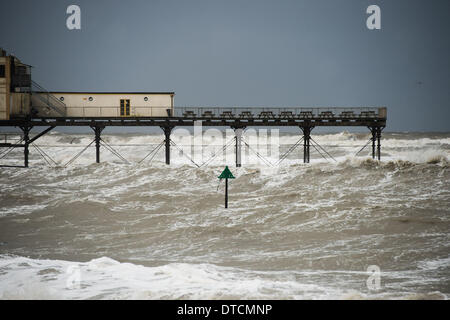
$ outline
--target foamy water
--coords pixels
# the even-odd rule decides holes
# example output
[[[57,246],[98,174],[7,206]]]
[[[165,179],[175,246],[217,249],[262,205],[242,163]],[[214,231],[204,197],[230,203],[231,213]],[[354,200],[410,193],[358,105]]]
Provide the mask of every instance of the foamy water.
[[[382,162],[374,161],[368,157],[370,146],[357,157],[353,155],[367,142],[369,134],[317,134],[312,137],[337,160],[324,160],[316,150],[311,149],[312,164],[304,164],[300,147],[278,166],[268,166],[245,147],[243,167],[234,169],[233,145],[228,159],[217,157],[210,165],[198,168],[186,157],[192,150],[187,139],[174,139],[180,149],[172,147],[172,166],[165,166],[163,147],[151,161],[138,162],[163,140],[163,135],[104,135],[104,139],[131,163],[126,164],[102,146],[101,164],[95,164],[95,151],[92,146],[71,165],[62,166],[93,140],[92,135],[51,133],[36,142],[59,166],[51,167],[31,148],[30,169],[0,168],[0,297],[6,299],[331,299],[446,299],[450,293],[450,175],[449,168],[450,134],[384,133],[382,143]],[[230,182],[229,209],[223,209],[224,191],[217,178],[225,165],[229,165],[236,178]],[[209,137],[204,139],[203,153],[192,158],[200,165],[222,148],[222,141]],[[367,267],[372,265],[379,266],[381,286],[378,290],[367,287]],[[272,164],[278,156],[265,151],[264,143],[254,145],[250,136],[245,136],[246,141]],[[281,134],[280,155],[300,138],[293,134]],[[0,161],[4,164],[22,164],[22,150],[16,150]]]

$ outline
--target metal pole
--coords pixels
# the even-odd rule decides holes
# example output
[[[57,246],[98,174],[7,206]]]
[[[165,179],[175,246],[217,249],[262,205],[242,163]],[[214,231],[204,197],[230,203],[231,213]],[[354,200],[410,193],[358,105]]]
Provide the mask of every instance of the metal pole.
[[[24,143],[24,167],[28,168],[29,166],[29,133],[31,129],[31,127],[26,126],[21,128],[24,134],[24,139],[23,137]]]
[[[170,165],[170,132],[166,132],[165,135],[165,161],[167,165]]]
[[[235,129],[236,139],[236,167],[241,167],[241,149],[242,151],[241,144],[241,138],[243,129],[241,128],[237,128]]]
[[[381,140],[380,142],[381,136],[381,128],[379,127],[377,127],[377,133],[376,131],[377,141],[377,152],[378,160],[381,160]]]
[[[225,208],[228,208],[228,178],[226,178],[225,181]]]
[[[371,129],[372,137],[372,158],[375,159],[376,157],[376,150],[375,152],[376,148],[375,146],[376,142],[376,129],[372,127],[373,128],[369,128]]]
[[[95,135],[96,156],[96,163],[100,163],[100,149],[101,133],[104,128],[99,126],[94,126],[96,127],[92,127],[94,131]]]
[[[304,159],[304,163],[306,163],[306,157],[307,141],[305,134],[304,137],[304,153],[303,151]]]
[[[310,132],[308,127],[308,131],[307,146],[307,163],[310,163]]]
[[[309,163],[310,161],[310,137],[311,127],[301,127],[302,131],[303,131],[304,141],[304,163]]]
[[[100,135],[98,131],[98,128],[96,128],[95,132],[95,136],[96,152],[96,163],[100,163]]]
[[[162,127],[163,130],[165,135],[165,154],[166,164],[169,165],[170,163],[170,135],[172,128],[170,127]]]

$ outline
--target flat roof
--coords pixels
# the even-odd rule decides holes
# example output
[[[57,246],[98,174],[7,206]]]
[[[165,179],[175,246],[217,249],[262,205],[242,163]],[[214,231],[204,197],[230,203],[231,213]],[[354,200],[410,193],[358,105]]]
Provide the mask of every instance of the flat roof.
[[[169,94],[173,95],[176,93],[174,92],[78,92],[60,91],[48,91],[49,93],[56,94]],[[45,93],[47,92],[40,91],[36,91],[36,93]]]

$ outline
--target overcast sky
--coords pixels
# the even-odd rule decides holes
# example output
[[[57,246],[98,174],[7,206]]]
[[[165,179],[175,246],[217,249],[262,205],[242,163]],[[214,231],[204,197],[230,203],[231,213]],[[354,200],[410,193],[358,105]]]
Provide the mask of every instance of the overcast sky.
[[[77,1],[53,0],[3,0],[0,12],[0,46],[19,57],[23,62],[33,65],[33,79],[50,91],[176,91],[175,105],[256,106],[388,106],[388,125],[386,131],[450,131],[450,0],[390,1],[340,0],[254,0],[178,0],[134,0],[124,1],[102,0]],[[68,30],[66,26],[66,9],[71,3],[81,6],[81,30]],[[381,7],[381,30],[369,30],[366,26],[366,9],[371,3]]]

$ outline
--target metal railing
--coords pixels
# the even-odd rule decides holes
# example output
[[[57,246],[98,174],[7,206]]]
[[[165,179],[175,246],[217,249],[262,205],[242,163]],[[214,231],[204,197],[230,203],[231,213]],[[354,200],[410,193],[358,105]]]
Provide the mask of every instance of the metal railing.
[[[63,102],[58,99],[47,90],[32,80],[32,98],[35,97],[43,103],[45,104],[45,106],[33,105],[31,106],[38,111],[38,113],[43,111],[42,108],[49,108],[54,111],[61,116],[66,116],[66,106]]]
[[[121,108],[117,105],[98,105],[72,106],[65,106],[66,111],[64,116],[71,117],[168,117],[214,119],[276,119],[281,120],[295,119],[344,120],[377,119],[386,119],[386,108],[381,107],[319,107],[315,108],[301,107],[281,107],[277,108],[273,107],[174,107],[173,109],[169,106],[142,106],[130,105],[130,115],[121,115]]]
[[[84,106],[70,106],[70,105],[66,107],[67,112],[66,115],[68,117],[165,117],[169,116],[169,112],[166,110],[171,110],[170,106],[138,106],[134,105],[130,106],[130,110],[129,115],[121,115],[121,107],[117,105],[116,106],[110,105],[106,105],[98,106],[100,105]]]
[[[205,118],[236,119],[318,119],[348,119],[375,118],[382,117],[380,110],[385,108],[371,107],[319,107],[315,108],[301,107],[281,107],[277,108],[273,107],[174,107],[174,116],[179,117]]]

